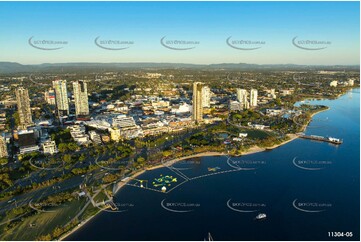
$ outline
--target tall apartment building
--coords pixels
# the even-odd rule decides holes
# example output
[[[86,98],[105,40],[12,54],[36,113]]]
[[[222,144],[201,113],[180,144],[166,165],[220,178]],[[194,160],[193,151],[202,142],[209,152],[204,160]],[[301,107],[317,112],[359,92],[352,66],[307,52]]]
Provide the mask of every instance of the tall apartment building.
[[[87,92],[87,83],[85,82],[86,81],[81,80],[73,82],[73,88],[75,104],[76,116],[85,116],[89,115],[88,95]]]
[[[53,87],[55,91],[56,100],[56,104],[59,118],[60,117],[69,115],[69,106],[68,99],[67,84],[66,80],[55,80],[57,81],[53,81]]]
[[[210,106],[211,91],[209,87],[208,86],[204,86],[202,90],[202,107],[204,107],[209,108]]]
[[[194,82],[193,85],[193,112],[192,117],[194,121],[199,122],[203,120],[203,118],[202,93],[203,86],[204,84],[200,82]]]
[[[249,107],[248,94],[247,90],[243,89],[237,88],[237,98],[238,102],[240,102],[242,109],[248,109]]]
[[[250,94],[250,105],[251,107],[255,107],[257,106],[257,102],[258,92],[256,89],[251,89]]]
[[[20,87],[15,90],[18,111],[20,124],[19,126],[21,129],[25,129],[33,124],[31,110],[30,105],[30,101],[29,97],[28,90],[22,87]]]

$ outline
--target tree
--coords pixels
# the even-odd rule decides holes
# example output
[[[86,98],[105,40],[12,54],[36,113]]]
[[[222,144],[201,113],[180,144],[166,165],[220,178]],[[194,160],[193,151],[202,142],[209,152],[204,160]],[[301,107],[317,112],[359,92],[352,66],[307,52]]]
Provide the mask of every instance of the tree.
[[[49,234],[45,235],[43,235],[38,237],[37,240],[42,241],[51,241],[52,240],[52,236]]]
[[[6,158],[0,158],[0,165],[4,165],[8,163],[8,159]]]
[[[59,152],[63,153],[67,151],[68,147],[66,143],[60,143],[58,147]]]
[[[78,159],[81,163],[82,162],[86,159],[86,156],[82,153]]]
[[[79,147],[76,143],[72,142],[73,143],[68,143],[67,148],[68,146],[68,149],[72,151],[76,151]]]
[[[64,231],[63,232],[63,228],[59,227],[56,227],[53,232],[53,237],[56,238],[57,238],[61,235],[62,235]]]
[[[0,188],[3,189],[4,189],[13,185],[13,183],[8,173],[2,173],[4,174],[0,174]]]
[[[87,168],[74,168],[74,170],[73,168],[71,172],[75,175],[78,175],[85,174],[87,170],[85,169]]]
[[[13,115],[14,121],[16,126],[18,126],[20,123],[19,113],[17,112],[16,111]]]
[[[67,163],[71,163],[72,159],[72,155],[68,154],[65,154],[63,157],[63,161]]]
[[[168,150],[166,150],[162,152],[164,157],[167,157],[171,155],[172,153],[172,151]]]
[[[116,175],[112,174],[110,174],[106,175],[103,179],[103,182],[108,183],[110,183],[114,181],[118,178]]]

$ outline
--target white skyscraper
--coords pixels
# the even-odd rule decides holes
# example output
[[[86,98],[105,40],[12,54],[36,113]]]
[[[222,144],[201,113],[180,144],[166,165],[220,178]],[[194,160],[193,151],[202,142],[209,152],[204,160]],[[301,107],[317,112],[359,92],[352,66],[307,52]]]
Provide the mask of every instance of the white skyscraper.
[[[202,106],[205,107],[209,108],[210,107],[210,103],[211,91],[209,87],[208,86],[204,86],[202,90]]]
[[[248,95],[248,94],[247,90],[238,88],[237,91],[237,100],[240,102],[242,109],[247,109],[249,108]]]
[[[255,89],[251,89],[250,94],[250,106],[252,107],[256,107],[257,105],[257,101],[258,91]]]
[[[57,81],[53,81],[53,87],[55,91],[56,103],[57,108],[59,117],[65,116],[69,115],[69,106],[68,99],[67,84],[66,80],[55,80]]]
[[[73,87],[75,104],[76,116],[85,116],[89,115],[88,95],[87,92],[87,84],[85,81],[81,80],[73,82]]]

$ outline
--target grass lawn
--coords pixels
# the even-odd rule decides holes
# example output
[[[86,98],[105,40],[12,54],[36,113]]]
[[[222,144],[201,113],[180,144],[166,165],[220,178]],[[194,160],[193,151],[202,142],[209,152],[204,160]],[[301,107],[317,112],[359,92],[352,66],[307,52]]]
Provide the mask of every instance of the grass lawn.
[[[247,138],[256,139],[263,139],[269,137],[267,136],[271,136],[269,134],[261,130],[255,130],[245,129],[240,132],[244,133],[248,133],[248,134]]]
[[[2,231],[6,225],[2,225],[0,228],[0,240],[34,240],[41,235],[45,235],[50,233],[58,226],[62,226],[69,222],[82,208],[86,202],[84,198],[67,203],[66,203],[57,208],[52,210],[53,212],[39,212],[36,214],[29,217],[24,218],[13,228],[6,232]],[[34,224],[34,226],[30,228],[30,224]]]
[[[94,201],[97,203],[98,202],[100,202],[108,200],[108,198],[104,192],[104,190],[103,190],[100,192],[94,197]]]

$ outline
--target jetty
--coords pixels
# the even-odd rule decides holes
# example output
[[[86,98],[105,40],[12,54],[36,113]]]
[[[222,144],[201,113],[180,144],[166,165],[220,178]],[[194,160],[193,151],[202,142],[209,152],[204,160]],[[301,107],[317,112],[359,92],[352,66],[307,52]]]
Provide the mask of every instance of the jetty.
[[[343,142],[342,140],[337,138],[331,137],[326,137],[315,135],[306,135],[301,133],[300,135],[299,133],[299,136],[300,138],[313,140],[326,142],[338,145],[342,144]]]

